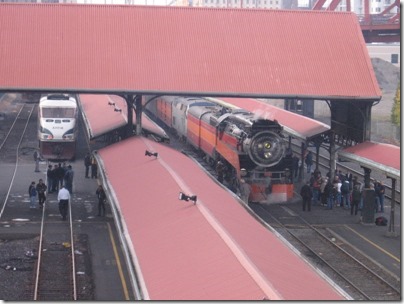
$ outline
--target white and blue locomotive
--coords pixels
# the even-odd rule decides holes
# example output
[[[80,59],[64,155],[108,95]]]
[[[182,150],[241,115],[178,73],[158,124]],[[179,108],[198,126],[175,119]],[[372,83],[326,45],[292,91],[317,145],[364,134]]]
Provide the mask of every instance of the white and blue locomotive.
[[[78,130],[77,122],[78,114],[78,109],[77,102],[75,97],[63,94],[52,94],[42,97],[40,100],[38,110],[38,136],[40,152],[41,155],[44,159],[57,161],[70,160],[74,159],[76,150],[76,145]]]

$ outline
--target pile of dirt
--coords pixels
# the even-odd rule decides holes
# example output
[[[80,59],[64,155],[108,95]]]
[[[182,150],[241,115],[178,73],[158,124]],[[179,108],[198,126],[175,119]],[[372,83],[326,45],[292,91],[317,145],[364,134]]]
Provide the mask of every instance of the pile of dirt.
[[[400,78],[400,69],[394,65],[386,61],[379,58],[372,58],[371,60],[376,77],[380,88],[384,93],[393,93],[397,90]]]
[[[371,59],[373,67],[379,86],[382,91],[382,98],[379,103],[372,107],[372,117],[374,120],[390,122],[391,112],[393,107],[395,95],[397,90],[400,79],[400,69],[392,64],[384,60],[377,58],[373,58]]]

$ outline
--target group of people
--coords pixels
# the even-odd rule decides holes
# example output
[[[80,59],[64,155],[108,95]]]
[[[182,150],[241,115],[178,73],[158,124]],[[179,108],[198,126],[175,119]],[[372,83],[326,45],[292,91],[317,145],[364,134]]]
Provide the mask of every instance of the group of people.
[[[307,208],[309,212],[311,209],[311,203],[316,206],[319,202],[329,210],[336,206],[343,207],[350,210],[351,215],[357,215],[358,211],[363,208],[363,184],[358,180],[357,176],[352,176],[352,174],[342,174],[341,170],[335,171],[335,176],[332,181],[330,177],[330,171],[326,176],[322,176],[320,171],[317,170],[311,174],[311,177],[301,189],[300,194],[303,200],[303,211]],[[385,187],[382,181],[376,181],[370,185],[375,191],[375,205],[374,203],[375,212],[384,212],[384,197]]]
[[[42,179],[39,179],[38,183],[37,185],[33,180],[29,186],[29,190],[28,190],[30,201],[30,207],[31,209],[36,208],[36,200],[37,196],[38,198],[39,207],[42,208],[46,200],[46,196],[47,186],[44,184]]]
[[[87,153],[84,159],[85,171],[85,178],[89,178],[89,172],[91,167],[91,178],[97,178],[98,176],[98,168],[97,163],[95,157],[93,157],[89,154],[91,153]]]
[[[59,210],[63,220],[66,220],[68,211],[68,204],[70,200],[73,187],[73,182],[74,172],[71,165],[66,166],[64,163],[63,167],[60,162],[59,164],[54,166],[50,165],[48,166],[47,175],[47,180],[48,186],[43,181],[43,179],[39,179],[38,183],[36,185],[35,181],[32,181],[29,187],[30,207],[32,209],[36,208],[36,202],[38,197],[38,203],[40,208],[42,208],[46,200],[46,194],[49,193],[58,192],[57,199],[59,203]]]
[[[46,200],[46,193],[52,193],[57,192],[57,199],[59,203],[59,210],[63,220],[67,220],[68,206],[73,189],[73,184],[74,172],[71,165],[68,165],[59,163],[56,165],[49,165],[47,171],[47,186],[43,181],[43,179],[39,179],[38,184],[33,180],[29,186],[30,209],[36,208],[37,198],[40,209],[42,208]],[[90,167],[91,169],[91,178],[97,178],[97,163],[94,157],[91,157],[89,152],[84,158],[85,169],[86,167],[85,177],[88,178]],[[105,216],[105,212],[106,194],[101,184],[97,188],[95,193],[98,200],[98,216]],[[39,172],[37,159],[35,159],[36,165],[35,172]]]
[[[59,163],[58,165],[49,165],[47,171],[47,182],[49,189],[49,193],[57,192],[65,185],[67,189],[68,189],[70,193],[73,191],[73,184],[74,172],[71,165],[68,165]]]

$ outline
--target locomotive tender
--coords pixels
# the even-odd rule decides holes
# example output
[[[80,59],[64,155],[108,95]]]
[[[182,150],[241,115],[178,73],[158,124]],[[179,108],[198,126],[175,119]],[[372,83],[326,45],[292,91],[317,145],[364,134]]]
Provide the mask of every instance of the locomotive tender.
[[[232,190],[236,192],[238,187],[238,182],[243,178],[253,187],[250,196],[250,201],[267,201],[272,184],[280,184],[285,183],[284,178],[285,171],[282,162],[285,152],[285,144],[282,133],[283,128],[277,121],[262,119],[247,111],[228,106],[204,98],[163,96],[145,96],[146,110],[150,112],[159,120],[176,133],[182,139],[197,149],[203,151],[209,163],[215,165],[220,160],[225,169],[224,183]]]
[[[75,158],[76,143],[78,131],[77,121],[78,115],[78,110],[76,98],[68,95],[60,94],[53,94],[42,97],[39,102],[38,113],[38,136],[40,152],[41,155],[44,159],[56,161],[70,160]]]

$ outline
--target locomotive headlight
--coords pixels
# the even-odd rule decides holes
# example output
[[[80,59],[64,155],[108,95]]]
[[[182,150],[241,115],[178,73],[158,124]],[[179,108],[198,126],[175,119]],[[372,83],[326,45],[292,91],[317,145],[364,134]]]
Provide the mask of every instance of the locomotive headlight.
[[[246,139],[243,144],[244,151],[247,152],[253,162],[258,165],[264,167],[269,167],[277,164],[282,158],[284,154],[285,150],[283,139],[277,134],[273,132],[269,131],[264,131],[258,133],[251,138]]]

